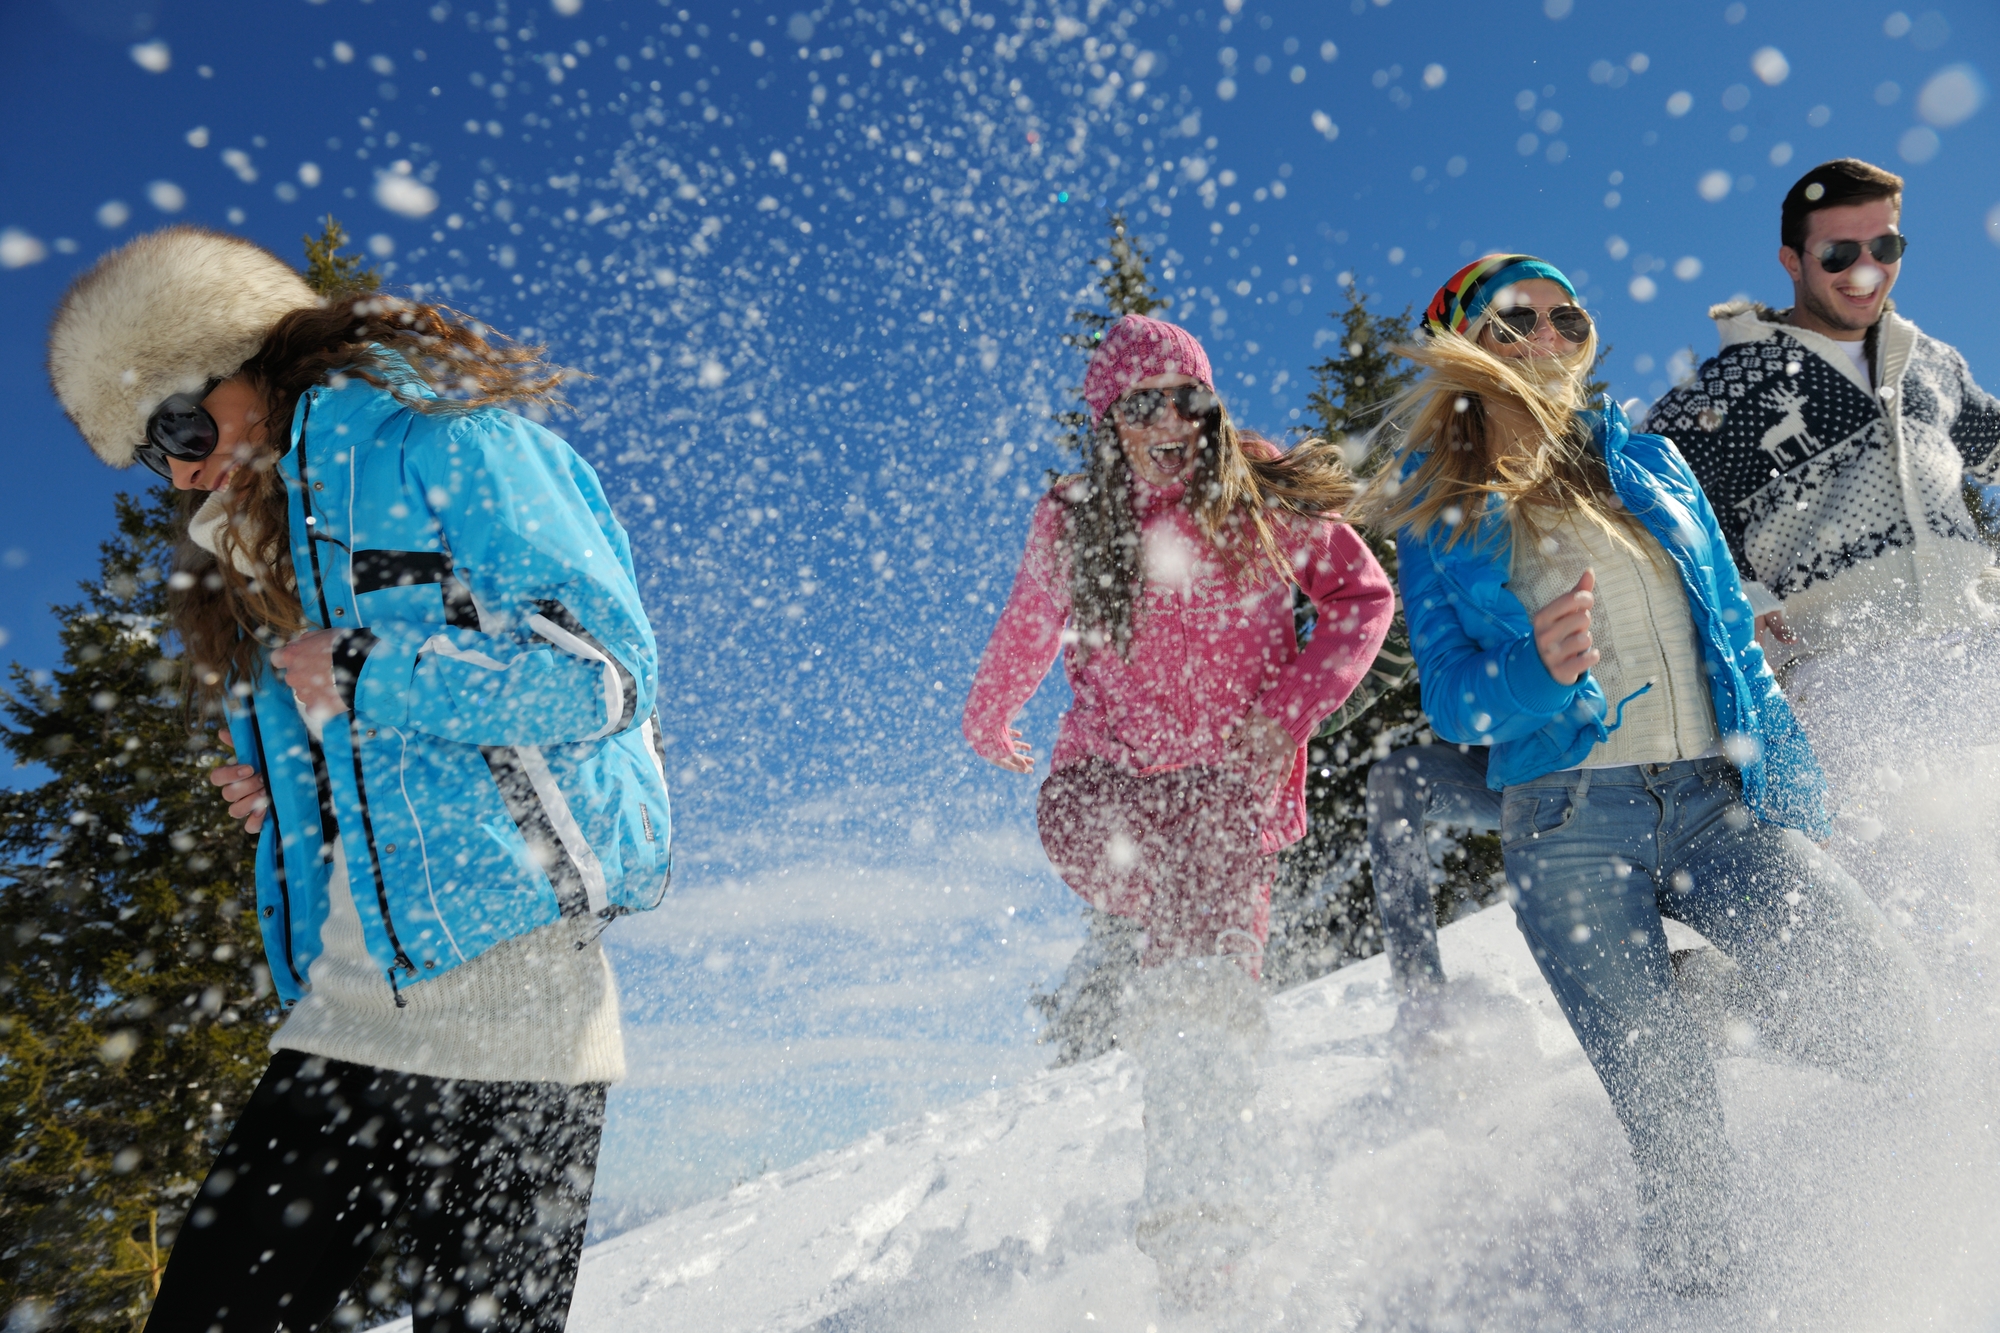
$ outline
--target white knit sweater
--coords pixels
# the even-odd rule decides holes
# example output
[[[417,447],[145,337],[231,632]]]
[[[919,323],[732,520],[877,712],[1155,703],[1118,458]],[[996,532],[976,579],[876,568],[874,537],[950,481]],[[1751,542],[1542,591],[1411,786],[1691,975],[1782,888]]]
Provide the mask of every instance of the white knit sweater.
[[[440,1078],[577,1084],[620,1081],[626,1074],[617,997],[609,962],[594,934],[600,924],[588,918],[565,919],[497,945],[446,973],[401,988],[407,1007],[398,1007],[388,981],[369,955],[349,883],[344,851],[336,839],[329,914],[321,932],[322,951],[309,966],[309,990],[271,1040],[272,1050],[293,1049],[362,1065]]]
[[[1573,588],[1587,567],[1595,572],[1595,596],[1590,629],[1601,660],[1590,670],[1606,695],[1609,726],[1625,699],[1623,724],[1590,751],[1581,767],[1606,767],[1691,759],[1721,752],[1713,705],[1685,592],[1671,562],[1650,535],[1639,539],[1652,559],[1626,550],[1594,523],[1572,521],[1537,542],[1516,540],[1509,586],[1531,614]]]

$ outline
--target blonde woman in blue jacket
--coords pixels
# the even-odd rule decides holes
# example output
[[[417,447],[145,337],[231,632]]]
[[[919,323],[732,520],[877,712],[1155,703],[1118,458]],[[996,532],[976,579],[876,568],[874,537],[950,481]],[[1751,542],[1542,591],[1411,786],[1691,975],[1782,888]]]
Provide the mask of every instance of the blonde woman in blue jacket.
[[[1871,1081],[1909,1072],[1924,1041],[1925,987],[1907,948],[1846,874],[1814,844],[1829,832],[1820,770],[1755,641],[1751,608],[1707,500],[1670,440],[1634,433],[1611,401],[1586,411],[1581,392],[1597,348],[1594,324],[1561,271],[1529,256],[1502,254],[1466,266],[1434,298],[1415,359],[1428,373],[1388,413],[1389,464],[1353,516],[1397,533],[1399,577],[1427,715],[1443,740],[1491,747],[1486,784],[1498,793],[1505,867],[1519,927],[1625,1127],[1640,1174],[1642,1263],[1659,1285],[1694,1294],[1728,1286],[1735,1257],[1728,1207],[1730,1154],[1710,1054],[1687,993],[1752,1022],[1757,1044]],[[1695,928],[1715,947],[1676,972],[1661,922],[1669,916]]]
[[[669,881],[669,814],[655,713],[656,653],[622,532],[591,469],[561,439],[498,404],[549,399],[562,378],[531,350],[498,342],[437,308],[370,294],[322,302],[282,260],[231,235],[176,226],[113,252],[69,289],[50,331],[50,374],[65,409],[97,454],[113,467],[143,462],[199,503],[176,561],[172,615],[198,707],[226,710],[238,762],[211,775],[258,844],[256,900],[271,978],[290,1011],[273,1038],[274,1059],[181,1226],[149,1327],[246,1333],[317,1326],[398,1220],[423,1269],[414,1291],[416,1329],[562,1329],[574,1283],[608,1086],[625,1072],[615,987],[597,936],[613,917],[657,904]]]

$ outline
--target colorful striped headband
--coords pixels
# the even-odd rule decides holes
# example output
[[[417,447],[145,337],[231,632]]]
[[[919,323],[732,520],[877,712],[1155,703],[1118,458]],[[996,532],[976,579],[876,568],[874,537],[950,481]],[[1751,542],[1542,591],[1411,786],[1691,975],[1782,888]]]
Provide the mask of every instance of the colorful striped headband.
[[[1575,287],[1562,272],[1546,262],[1525,254],[1489,255],[1461,268],[1438,291],[1424,314],[1423,328],[1432,335],[1448,332],[1464,333],[1484,312],[1494,296],[1508,286],[1533,278],[1547,279],[1560,285],[1574,299],[1577,295]]]

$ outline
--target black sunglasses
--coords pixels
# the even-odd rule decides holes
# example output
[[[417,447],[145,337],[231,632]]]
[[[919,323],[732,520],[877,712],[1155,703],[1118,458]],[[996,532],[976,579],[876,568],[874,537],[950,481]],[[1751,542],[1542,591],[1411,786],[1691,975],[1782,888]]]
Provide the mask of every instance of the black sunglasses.
[[[1156,388],[1134,390],[1115,402],[1110,410],[1119,423],[1136,427],[1152,425],[1161,420],[1170,406],[1185,420],[1198,421],[1215,410],[1219,404],[1219,398],[1211,389],[1199,384],[1185,384],[1168,389]]]
[[[1845,271],[1857,262],[1864,249],[1881,264],[1899,263],[1907,248],[1906,237],[1895,232],[1876,237],[1866,242],[1848,240],[1826,243],[1814,254],[1822,269],[1828,273],[1837,273]]]
[[[170,480],[172,476],[171,461],[197,462],[210,456],[218,445],[219,433],[213,417],[201,404],[222,380],[213,379],[197,392],[171,395],[159,405],[148,420],[145,440],[136,451],[136,458],[157,474]]]
[[[1531,338],[1545,315],[1550,325],[1560,337],[1571,343],[1581,344],[1588,338],[1592,325],[1591,318],[1580,306],[1562,305],[1544,312],[1530,306],[1517,306],[1493,312],[1493,331],[1496,341],[1510,343]]]

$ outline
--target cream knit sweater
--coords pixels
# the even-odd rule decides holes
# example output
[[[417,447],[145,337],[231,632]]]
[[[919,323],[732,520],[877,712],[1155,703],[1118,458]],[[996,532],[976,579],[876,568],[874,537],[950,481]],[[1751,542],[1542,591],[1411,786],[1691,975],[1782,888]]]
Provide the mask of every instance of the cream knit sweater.
[[[386,978],[369,956],[349,884],[344,850],[336,840],[328,917],[321,930],[322,951],[309,968],[310,989],[270,1041],[272,1050],[295,1050],[363,1065],[438,1078],[576,1084],[620,1081],[626,1074],[616,991],[608,960],[594,934],[600,924],[587,917],[559,921],[498,945],[440,976],[403,987],[407,1007],[398,1007]]]
[[[1650,535],[1640,539],[1651,559],[1628,552],[1593,522],[1569,522],[1538,542],[1516,540],[1509,586],[1532,614],[1572,588],[1587,567],[1595,572],[1596,583],[1590,630],[1601,661],[1591,669],[1607,699],[1606,726],[1614,725],[1620,701],[1626,699],[1622,724],[1588,754],[1581,767],[1606,767],[1691,759],[1719,753],[1719,732],[1686,595],[1671,561]]]

